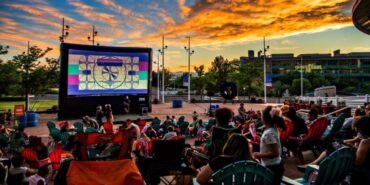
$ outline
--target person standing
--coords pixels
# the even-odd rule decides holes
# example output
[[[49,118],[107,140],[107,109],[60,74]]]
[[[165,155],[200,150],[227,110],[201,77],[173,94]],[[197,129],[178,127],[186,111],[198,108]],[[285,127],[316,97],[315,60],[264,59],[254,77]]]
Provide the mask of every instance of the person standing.
[[[113,123],[114,119],[113,120],[113,115],[112,111],[111,106],[110,104],[106,104],[105,107],[105,113],[106,121],[112,123]]]
[[[96,120],[98,123],[100,128],[102,126],[103,122],[104,113],[102,109],[102,106],[97,106],[96,109]]]
[[[278,134],[277,127],[281,127],[285,124],[284,119],[276,115],[272,114],[272,106],[267,106],[264,110],[262,115],[262,119],[265,129],[261,137],[260,142],[260,152],[255,152],[254,157],[261,160],[263,166],[267,167],[272,171],[274,175],[272,185],[279,185],[282,179],[284,171],[284,167],[282,163],[281,153],[282,153],[280,140]]]
[[[13,116],[11,110],[11,109],[8,109],[7,113],[6,114],[6,122],[9,126],[10,124]]]
[[[125,96],[122,105],[123,103],[123,112],[124,114],[128,114],[130,109],[130,101],[128,97],[129,96]]]

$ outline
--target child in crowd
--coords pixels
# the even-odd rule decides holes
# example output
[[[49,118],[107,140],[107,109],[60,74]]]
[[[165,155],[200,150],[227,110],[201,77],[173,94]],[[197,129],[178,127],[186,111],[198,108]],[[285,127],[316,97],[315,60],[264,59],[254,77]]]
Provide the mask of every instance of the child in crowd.
[[[265,129],[261,137],[260,144],[260,152],[255,152],[254,157],[261,160],[262,164],[271,170],[274,174],[273,181],[272,185],[279,185],[281,181],[284,172],[284,168],[281,159],[281,144],[279,139],[277,127],[284,127],[281,125],[285,125],[284,119],[276,115],[271,106],[267,106],[263,111],[262,118],[263,124],[264,122]]]

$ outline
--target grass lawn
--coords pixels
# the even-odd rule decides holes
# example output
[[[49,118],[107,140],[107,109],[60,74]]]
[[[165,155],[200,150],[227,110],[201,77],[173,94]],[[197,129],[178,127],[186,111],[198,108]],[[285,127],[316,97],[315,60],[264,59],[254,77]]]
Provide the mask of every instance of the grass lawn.
[[[34,100],[30,100],[29,108],[32,112],[33,109],[34,111],[39,110],[43,110],[52,109],[50,108],[54,105],[58,105],[58,101],[57,99],[55,100]],[[6,110],[11,109],[13,113],[14,105],[23,105],[26,103],[23,101],[15,101],[13,102],[10,101],[6,102],[0,102],[0,110]]]

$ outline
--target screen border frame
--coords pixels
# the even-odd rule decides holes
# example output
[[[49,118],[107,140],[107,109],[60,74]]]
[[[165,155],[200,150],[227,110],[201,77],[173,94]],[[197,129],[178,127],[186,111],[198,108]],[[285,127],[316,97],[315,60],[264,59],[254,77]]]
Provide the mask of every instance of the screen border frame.
[[[147,90],[146,94],[150,94],[151,87],[152,53],[152,48],[128,47],[122,47],[102,46],[82,45],[76,44],[62,43],[60,47],[60,77],[59,96],[68,97],[96,97],[113,96],[136,95],[145,95],[145,93],[132,94],[99,94],[93,95],[95,94],[83,95],[68,95],[68,78],[69,50],[72,49],[88,51],[108,52],[125,53],[148,53],[148,79]]]

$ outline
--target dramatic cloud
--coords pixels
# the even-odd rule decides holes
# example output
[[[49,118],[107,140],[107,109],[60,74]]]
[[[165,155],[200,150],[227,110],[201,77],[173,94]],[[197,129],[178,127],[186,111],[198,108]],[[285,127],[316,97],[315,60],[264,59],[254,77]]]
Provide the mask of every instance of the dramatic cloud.
[[[347,13],[351,3],[349,0],[276,0],[272,1],[266,0],[255,1],[251,0],[217,0],[200,0],[195,4],[186,12],[187,16],[181,21],[175,25],[171,25],[159,28],[157,32],[147,36],[147,40],[151,41],[163,34],[171,38],[181,37],[187,35],[194,35],[194,44],[201,45],[210,45],[222,42],[237,42],[251,40],[265,36],[270,37],[282,37],[305,32],[314,32],[317,30],[340,28],[351,24],[351,16]],[[180,12],[184,5],[184,1],[179,0]]]
[[[131,0],[135,3],[124,3],[118,0],[68,0],[64,2],[47,0],[6,0],[0,2],[0,44],[7,44],[14,48],[21,50],[28,40],[41,46],[52,46],[56,54],[58,51],[62,17],[70,27],[66,42],[85,44],[91,44],[87,39],[94,24],[99,33],[96,39],[101,45],[126,46],[138,46],[160,48],[163,34],[170,50],[166,59],[183,62],[184,46],[187,42],[187,36],[191,36],[192,47],[196,47],[209,55],[215,54],[220,55],[227,51],[224,46],[240,45],[261,39],[264,35],[270,40],[306,33],[315,33],[325,31],[329,29],[337,29],[352,25],[350,12],[353,1],[349,0],[197,0],[193,1],[187,0],[160,0],[156,1],[144,0]],[[286,39],[276,43],[275,49],[282,51],[293,50],[302,47]],[[350,47],[365,50],[363,45],[352,45]],[[14,54],[17,50],[11,50],[9,54]],[[170,64],[178,67],[181,64]],[[196,53],[195,58],[202,53]]]

